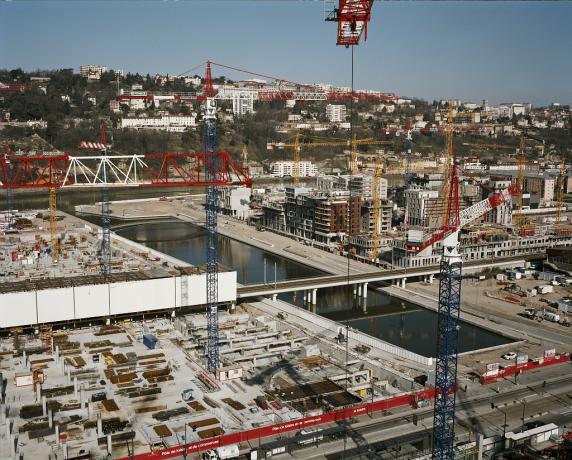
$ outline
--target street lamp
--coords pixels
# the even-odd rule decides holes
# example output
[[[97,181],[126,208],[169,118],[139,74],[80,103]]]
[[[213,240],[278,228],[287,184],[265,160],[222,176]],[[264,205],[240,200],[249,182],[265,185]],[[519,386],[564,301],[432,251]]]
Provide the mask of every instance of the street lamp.
[[[506,435],[507,421],[507,412],[502,410],[498,407],[495,408],[500,411],[504,416],[503,433],[502,438],[503,436],[503,443],[506,439]]]
[[[522,418],[522,424],[521,431],[524,431],[525,415],[526,401],[527,400],[523,399],[521,401],[523,405]]]

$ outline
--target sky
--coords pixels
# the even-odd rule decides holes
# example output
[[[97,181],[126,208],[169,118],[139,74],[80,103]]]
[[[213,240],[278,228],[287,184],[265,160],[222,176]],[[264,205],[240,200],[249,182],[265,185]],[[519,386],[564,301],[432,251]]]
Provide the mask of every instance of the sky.
[[[351,50],[336,45],[336,24],[324,21],[323,1],[269,0],[213,0],[209,1],[177,0],[14,0],[0,2],[0,68],[49,69],[74,67],[77,71],[80,64],[100,64],[130,72],[178,74],[209,59],[218,62],[300,82],[325,82],[349,87],[351,79]],[[354,49],[354,79],[356,88],[393,92],[401,96],[428,99],[454,98],[477,102],[486,99],[493,104],[515,101],[531,102],[537,106],[556,102],[572,104],[572,2],[562,1],[377,1],[373,7],[368,39]],[[213,74],[238,79],[249,76],[213,67]]]

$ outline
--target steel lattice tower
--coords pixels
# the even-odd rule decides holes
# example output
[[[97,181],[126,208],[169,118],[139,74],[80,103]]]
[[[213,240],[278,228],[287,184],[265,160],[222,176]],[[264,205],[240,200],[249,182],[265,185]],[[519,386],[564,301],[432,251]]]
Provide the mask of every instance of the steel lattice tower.
[[[110,225],[109,194],[107,184],[108,180],[107,175],[107,160],[106,158],[102,162],[101,173],[102,177],[101,198],[102,227],[101,255],[103,264],[102,269],[103,274],[107,275],[111,273],[111,250]],[[107,156],[107,146],[105,125],[102,121],[101,126],[101,143],[103,147],[102,154],[105,158]]]
[[[454,257],[444,257],[440,265],[440,283],[439,290],[437,352],[435,383],[436,392],[435,399],[432,456],[435,460],[454,459],[454,433],[457,371],[457,359],[459,336],[459,323],[462,270],[462,262]]]
[[[439,302],[438,306],[436,363],[434,420],[432,446],[432,459],[437,460],[452,460],[454,456],[454,434],[458,351],[459,345],[459,326],[462,274],[462,259],[459,252],[460,213],[459,208],[459,184],[456,165],[453,163],[449,184],[445,219],[446,225],[445,230],[450,233],[443,239],[443,253],[440,265]]]
[[[218,256],[217,252],[218,246],[217,220],[218,200],[218,187],[210,184],[207,188],[205,208],[206,212],[207,247],[207,275],[206,279],[207,321],[207,330],[208,334],[207,345],[207,366],[209,371],[215,372],[219,365],[219,339],[218,316]],[[215,182],[218,178],[216,176],[218,157],[207,155],[215,152],[217,146],[216,129],[216,103],[213,97],[207,97],[204,121],[204,144],[207,157],[206,161],[207,181]]]
[[[108,187],[106,185],[101,187],[101,203],[102,225],[101,255],[103,264],[102,269],[103,274],[107,275],[111,273],[111,251],[110,228],[110,221],[109,200]],[[107,184],[107,165],[105,161],[102,164],[102,177],[103,183]]]

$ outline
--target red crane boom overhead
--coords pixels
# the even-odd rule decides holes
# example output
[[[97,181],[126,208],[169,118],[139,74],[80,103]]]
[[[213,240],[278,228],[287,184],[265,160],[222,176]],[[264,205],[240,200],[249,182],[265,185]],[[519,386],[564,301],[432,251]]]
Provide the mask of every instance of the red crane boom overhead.
[[[456,231],[474,220],[499,206],[504,203],[508,203],[518,192],[518,188],[514,184],[511,187],[494,193],[487,198],[459,212],[459,222],[458,226],[444,226],[435,231],[427,240],[422,243],[412,243],[406,244],[406,250],[417,253],[439,241],[443,240],[447,235]]]

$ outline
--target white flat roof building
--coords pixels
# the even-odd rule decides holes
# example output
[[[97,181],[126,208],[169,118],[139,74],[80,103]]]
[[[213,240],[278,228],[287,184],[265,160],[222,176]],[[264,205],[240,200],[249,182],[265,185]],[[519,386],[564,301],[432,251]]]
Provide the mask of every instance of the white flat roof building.
[[[196,115],[175,116],[167,115],[168,116],[154,117],[126,118],[121,118],[121,128],[126,129],[150,129],[167,131],[172,132],[183,132],[189,128],[196,127]]]
[[[278,161],[271,164],[271,175],[275,177],[293,177],[294,173],[294,161]],[[308,161],[299,161],[299,177],[315,177],[318,173],[317,167],[312,162]]]

